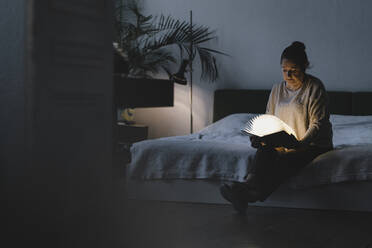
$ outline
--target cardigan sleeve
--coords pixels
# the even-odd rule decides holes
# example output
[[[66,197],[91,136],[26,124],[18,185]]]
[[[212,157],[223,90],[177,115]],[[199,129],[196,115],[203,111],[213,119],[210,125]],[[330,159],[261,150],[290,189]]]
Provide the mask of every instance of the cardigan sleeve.
[[[324,87],[321,82],[313,87],[310,91],[308,104],[307,109],[309,121],[309,127],[306,132],[304,136],[300,141],[303,145],[307,145],[311,143],[316,139],[320,138],[323,134],[322,130],[327,130],[326,126],[329,122],[329,109],[328,96]]]
[[[276,85],[274,85],[271,90],[267,104],[266,108],[266,112],[264,113],[274,115],[275,111],[275,103],[276,99],[275,101],[276,89],[277,89]]]

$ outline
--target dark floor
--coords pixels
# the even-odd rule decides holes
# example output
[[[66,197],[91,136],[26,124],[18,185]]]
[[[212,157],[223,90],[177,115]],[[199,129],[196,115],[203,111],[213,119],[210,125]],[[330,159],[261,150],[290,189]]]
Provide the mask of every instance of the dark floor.
[[[311,210],[261,207],[249,207],[245,217],[236,215],[230,205],[199,204],[145,201],[131,201],[127,204],[128,222],[128,230],[126,230],[127,242],[126,248],[158,247],[167,248],[200,248],[252,248],[309,247],[314,248],[321,247],[372,248],[372,213],[337,211]]]

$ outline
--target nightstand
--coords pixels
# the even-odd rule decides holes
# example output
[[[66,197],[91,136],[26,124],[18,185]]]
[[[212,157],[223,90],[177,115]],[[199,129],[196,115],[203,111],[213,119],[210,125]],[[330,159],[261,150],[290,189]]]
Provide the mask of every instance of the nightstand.
[[[148,126],[136,124],[128,125],[122,122],[117,122],[115,129],[116,161],[119,163],[130,163],[130,148],[133,143],[141,141],[147,139],[148,135]]]

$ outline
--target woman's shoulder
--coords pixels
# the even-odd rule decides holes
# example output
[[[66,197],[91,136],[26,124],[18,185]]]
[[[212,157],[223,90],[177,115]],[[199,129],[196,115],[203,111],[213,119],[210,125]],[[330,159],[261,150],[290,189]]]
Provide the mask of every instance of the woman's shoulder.
[[[324,85],[322,81],[318,78],[310,74],[306,74],[307,78],[307,83],[308,83],[312,86],[318,87],[321,86],[325,87],[324,86]]]
[[[323,90],[325,91],[325,88],[323,82],[318,78],[310,74],[306,74],[307,78],[306,83],[307,88],[312,91]]]

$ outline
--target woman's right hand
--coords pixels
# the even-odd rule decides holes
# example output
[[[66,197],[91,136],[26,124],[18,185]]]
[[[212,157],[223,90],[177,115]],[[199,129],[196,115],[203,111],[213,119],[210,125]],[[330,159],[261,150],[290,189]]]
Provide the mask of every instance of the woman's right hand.
[[[250,136],[251,146],[254,148],[259,148],[261,144],[260,140],[259,142],[259,137],[257,136]]]

